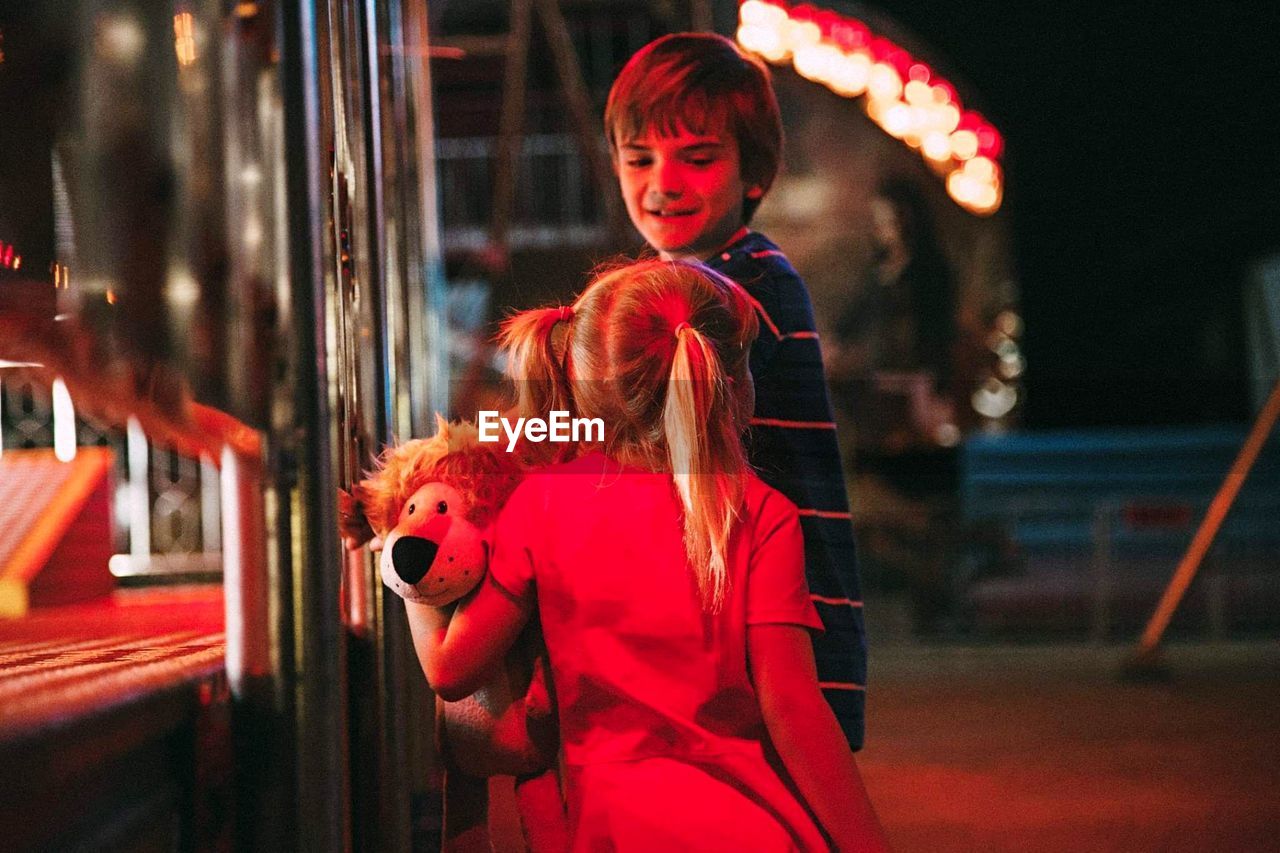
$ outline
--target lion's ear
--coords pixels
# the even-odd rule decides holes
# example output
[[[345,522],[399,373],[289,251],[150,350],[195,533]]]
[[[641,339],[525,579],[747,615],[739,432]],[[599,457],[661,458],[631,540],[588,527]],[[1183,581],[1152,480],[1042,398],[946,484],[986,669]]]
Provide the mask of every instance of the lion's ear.
[[[439,412],[434,413],[436,428],[436,435],[447,442],[449,439],[450,426],[448,421]]]

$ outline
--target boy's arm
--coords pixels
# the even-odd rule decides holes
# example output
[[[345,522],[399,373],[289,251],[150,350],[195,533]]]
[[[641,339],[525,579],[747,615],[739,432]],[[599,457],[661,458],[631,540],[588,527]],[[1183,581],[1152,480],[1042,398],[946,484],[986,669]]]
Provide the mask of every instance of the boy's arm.
[[[769,736],[787,771],[838,851],[887,851],[889,847],[862,780],[857,764],[831,709],[819,689],[810,638],[803,627],[786,624],[748,625],[748,661]]]
[[[449,609],[408,601],[405,605],[416,652],[428,682],[439,697],[447,701],[456,701],[469,695],[481,686],[487,674],[513,645],[529,616],[531,604],[510,595],[487,576],[476,590],[461,602],[450,617]]]

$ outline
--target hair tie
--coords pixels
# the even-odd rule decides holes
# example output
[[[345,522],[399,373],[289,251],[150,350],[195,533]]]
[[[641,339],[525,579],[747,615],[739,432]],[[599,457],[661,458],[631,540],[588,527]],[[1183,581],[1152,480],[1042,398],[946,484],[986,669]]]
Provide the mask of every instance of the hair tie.
[[[559,309],[558,322],[567,322],[573,317],[574,313],[572,305],[562,305]]]
[[[690,324],[686,322],[681,322],[676,325],[674,331],[674,335],[678,338],[681,332],[687,329],[691,329],[692,328]]]

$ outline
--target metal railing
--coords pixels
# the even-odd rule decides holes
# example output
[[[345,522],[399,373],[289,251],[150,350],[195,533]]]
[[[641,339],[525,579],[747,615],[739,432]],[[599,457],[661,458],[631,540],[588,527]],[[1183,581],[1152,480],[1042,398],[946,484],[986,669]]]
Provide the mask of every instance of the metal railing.
[[[63,405],[55,405],[57,390],[51,393],[33,381],[0,377],[0,453],[10,449],[53,448],[64,461],[74,455],[76,447],[97,446],[111,449],[115,458],[114,487],[114,550],[109,569],[119,579],[182,575],[214,576],[222,572],[220,479],[218,469],[210,457],[193,458],[147,438],[136,418],[119,425],[105,424],[77,413],[69,396]],[[69,447],[58,443],[59,434],[73,438]]]
[[[586,161],[574,137],[567,134],[529,135],[522,140],[513,221],[509,230],[509,243],[514,248],[587,245],[601,241],[607,233],[607,214],[592,184]],[[497,147],[497,137],[469,137],[437,140],[436,149],[444,249],[480,249],[488,243],[493,192],[493,178]]]

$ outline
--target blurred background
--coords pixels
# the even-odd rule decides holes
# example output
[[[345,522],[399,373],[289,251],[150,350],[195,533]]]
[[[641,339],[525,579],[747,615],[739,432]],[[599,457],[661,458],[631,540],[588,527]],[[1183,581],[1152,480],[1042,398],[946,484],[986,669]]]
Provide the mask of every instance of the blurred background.
[[[490,335],[508,311],[572,296],[600,261],[644,250],[621,209],[599,124],[616,70],[652,37],[692,28],[727,34],[771,64],[788,135],[783,172],[751,224],[780,244],[811,289],[849,481],[873,654],[864,771],[891,835],[904,850],[1274,850],[1280,731],[1266,711],[1280,696],[1280,450],[1272,437],[1280,363],[1280,162],[1272,128],[1280,107],[1280,10],[1267,4],[1164,5],[911,2],[789,4],[756,0],[331,0],[324,2],[40,0],[0,4],[0,517],[0,754],[8,757],[0,825],[15,850],[122,845],[124,849],[437,849],[440,773],[430,733],[432,700],[411,657],[399,602],[385,599],[368,558],[340,551],[333,502],[386,443],[428,432],[432,411],[469,415],[502,395]],[[1117,680],[1179,566],[1189,582],[1142,644],[1145,684]],[[520,849],[509,827],[495,826],[498,849]],[[1151,665],[1171,639],[1169,668]]]

